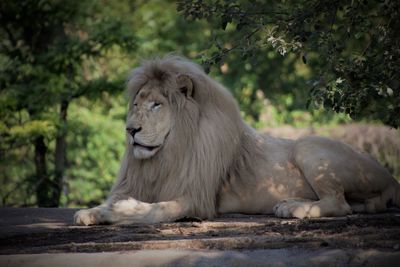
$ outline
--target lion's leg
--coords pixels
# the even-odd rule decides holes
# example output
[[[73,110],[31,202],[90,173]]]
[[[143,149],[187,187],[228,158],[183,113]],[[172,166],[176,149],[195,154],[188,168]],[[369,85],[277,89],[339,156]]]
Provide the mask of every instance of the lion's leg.
[[[353,203],[351,202],[349,203],[353,212],[362,213],[371,213],[382,212],[386,210],[387,210],[386,202],[383,200],[381,196],[371,198],[367,199],[362,203]]]
[[[303,218],[307,217],[342,216],[352,213],[351,208],[345,199],[344,188],[341,181],[340,172],[336,171],[340,167],[337,162],[332,162],[332,160],[328,160],[326,154],[330,153],[323,150],[311,143],[304,146],[297,147],[294,155],[295,163],[303,173],[304,177],[315,193],[319,200],[318,201],[300,200],[288,200],[278,203],[274,208],[275,214],[279,217],[292,217]]]
[[[390,186],[391,187],[386,188],[383,192],[374,197],[372,197],[365,199],[363,203],[359,201],[356,203],[352,203],[350,199],[350,204],[353,211],[355,212],[366,213],[370,213],[383,212],[387,210],[388,204],[392,202],[393,205],[393,203],[392,199],[395,194],[395,188]]]
[[[148,203],[139,201],[132,198],[122,200],[118,200],[114,202],[91,209],[78,211],[75,215],[75,223],[79,225],[88,225],[106,223],[124,224],[137,223],[152,223],[173,221],[186,215],[188,211],[188,207],[183,199],[179,199],[174,201],[170,201],[154,203]]]
[[[274,212],[277,217],[290,218],[290,217],[299,218],[312,218],[330,216],[343,216],[351,213],[351,208],[346,202],[342,202],[335,197],[329,198],[330,197],[325,197],[317,201],[313,201],[304,199],[300,200],[296,200],[290,199],[281,201],[273,208]]]
[[[120,200],[114,203],[110,206],[109,213],[109,221],[112,223],[120,223],[124,224],[135,223],[151,223],[166,222],[173,221],[177,219],[185,216],[188,212],[188,206],[184,200],[180,199],[173,201],[169,201],[153,203],[148,203],[139,201],[132,198],[124,200]]]
[[[346,200],[343,188],[338,179],[332,175],[333,172],[315,174],[314,176],[309,173],[306,178],[319,198],[320,200],[316,201],[312,201],[304,199],[291,199],[285,200],[277,204],[274,208],[274,213],[279,217],[295,217],[299,218],[310,217],[335,216],[341,216],[349,214],[353,212],[362,213],[370,213],[383,212],[387,210],[387,206],[394,194],[395,188],[389,187],[381,193],[363,200],[358,200],[354,202],[350,199],[348,203]],[[316,179],[311,178],[316,176]]]
[[[74,223],[77,225],[94,225],[98,224],[107,223],[106,222],[103,215],[105,210],[107,209],[107,204],[103,204],[96,207],[88,209],[84,209],[77,211],[74,215]]]
[[[366,207],[364,203],[355,202],[355,203],[350,202],[349,204],[353,212],[360,213],[365,213],[366,211]]]
[[[278,203],[274,208],[275,214],[279,217],[286,217],[307,218],[331,216],[343,216],[351,213],[351,208],[345,199],[343,187],[337,180],[328,173],[314,173],[306,170],[304,171],[306,179],[309,183],[318,197],[319,201],[299,200],[289,200]]]

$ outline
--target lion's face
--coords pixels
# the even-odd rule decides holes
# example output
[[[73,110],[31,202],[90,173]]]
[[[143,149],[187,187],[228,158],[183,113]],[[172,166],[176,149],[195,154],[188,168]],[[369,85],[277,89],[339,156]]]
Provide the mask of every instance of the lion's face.
[[[138,159],[148,159],[155,155],[163,146],[170,131],[172,118],[170,105],[167,99],[156,86],[149,84],[143,87],[138,93],[135,98],[127,119],[126,129],[129,136],[129,142],[133,147],[134,157]]]

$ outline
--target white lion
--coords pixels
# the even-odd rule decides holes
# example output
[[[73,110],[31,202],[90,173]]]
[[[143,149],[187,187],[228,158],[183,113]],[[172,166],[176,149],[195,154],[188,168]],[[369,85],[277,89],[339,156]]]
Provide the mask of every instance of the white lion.
[[[279,217],[294,217],[298,218],[347,215],[353,212],[379,212],[385,210],[390,202],[400,207],[400,185],[385,168],[368,155],[357,151],[342,143],[322,137],[308,137],[293,141],[260,135],[243,121],[234,98],[224,87],[205,74],[197,65],[179,57],[170,56],[165,58],[145,62],[133,72],[128,84],[129,106],[126,125],[127,137],[126,150],[118,178],[106,203],[94,208],[78,211],[75,215],[75,224],[86,225],[105,223],[127,223],[144,222],[151,223],[173,221],[182,217],[212,218],[219,213],[273,214]]]

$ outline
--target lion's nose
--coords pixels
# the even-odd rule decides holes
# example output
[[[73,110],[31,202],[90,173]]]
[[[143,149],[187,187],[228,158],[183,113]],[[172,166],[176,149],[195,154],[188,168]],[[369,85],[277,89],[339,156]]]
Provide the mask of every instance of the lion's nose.
[[[141,131],[142,128],[141,127],[137,128],[131,127],[127,127],[126,130],[133,138],[137,132]]]

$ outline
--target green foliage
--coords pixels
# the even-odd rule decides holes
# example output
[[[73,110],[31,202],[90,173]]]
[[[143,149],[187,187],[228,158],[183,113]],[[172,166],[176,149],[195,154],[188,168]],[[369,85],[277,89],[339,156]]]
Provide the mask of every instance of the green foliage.
[[[133,33],[122,19],[110,17],[102,13],[98,1],[63,1],[59,0],[47,1],[26,0],[18,2],[7,0],[0,3],[0,87],[0,103],[4,103],[0,109],[2,120],[0,127],[0,145],[2,161],[11,154],[10,150],[24,146],[34,146],[34,152],[35,174],[31,174],[30,183],[36,192],[38,205],[52,206],[58,204],[58,198],[65,169],[67,118],[68,107],[71,101],[82,96],[97,98],[102,91],[120,92],[124,86],[122,80],[115,77],[111,80],[104,73],[96,77],[93,69],[89,70],[98,60],[107,56],[108,51],[131,49],[135,47]],[[49,152],[54,152],[54,162],[48,162]],[[3,175],[9,177],[8,168]],[[53,141],[57,142],[51,147]]]
[[[268,100],[259,121],[264,124],[259,124],[257,128],[270,127],[279,127],[285,125],[290,125],[296,128],[307,128],[312,127],[316,128],[324,126],[336,126],[340,124],[351,122],[349,116],[343,113],[337,114],[333,112],[327,112],[322,108],[310,110],[306,110],[298,108],[291,108],[295,100],[292,94],[282,94],[273,106]]]
[[[83,99],[75,102],[70,108],[70,119],[67,139],[69,144],[68,155],[69,161],[67,174],[68,180],[68,184],[66,188],[68,192],[68,198],[64,204],[83,206],[96,204],[105,199],[107,194],[116,178],[125,146],[124,140],[125,134],[124,130],[125,126],[124,122],[127,105],[125,99],[121,96],[117,98],[112,98],[107,94],[103,94],[100,100],[94,102]]]
[[[178,2],[178,10],[189,19],[206,19],[216,28],[216,36],[220,36],[215,43],[217,49],[209,54],[205,61],[206,66],[221,64],[233,53],[250,62],[266,56],[265,47],[269,46],[283,56],[291,52],[309,66],[312,73],[310,80],[310,99],[309,104],[349,114],[353,119],[366,118],[376,119],[395,127],[400,126],[400,85],[399,81],[400,35],[397,23],[400,19],[400,3],[396,1],[365,0],[351,1],[338,0],[332,1],[229,1],[216,0],[204,1],[183,0]],[[221,46],[220,39],[226,44]]]

